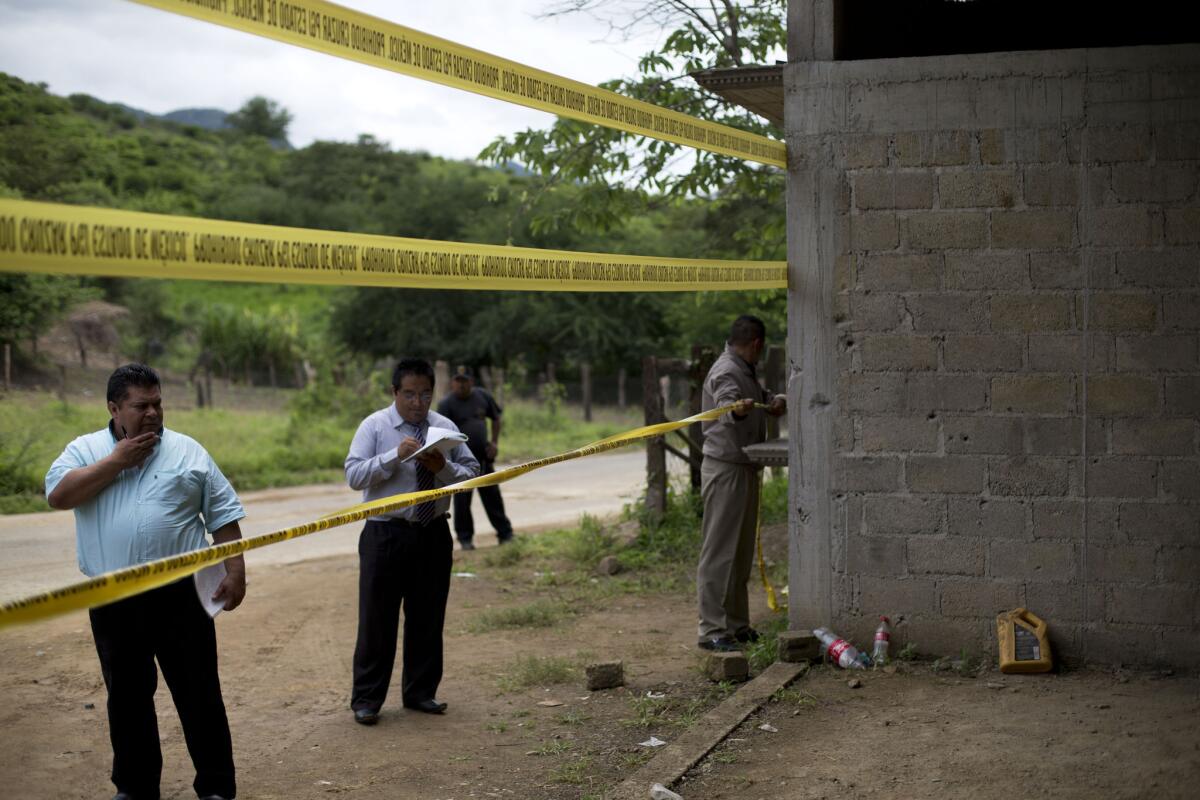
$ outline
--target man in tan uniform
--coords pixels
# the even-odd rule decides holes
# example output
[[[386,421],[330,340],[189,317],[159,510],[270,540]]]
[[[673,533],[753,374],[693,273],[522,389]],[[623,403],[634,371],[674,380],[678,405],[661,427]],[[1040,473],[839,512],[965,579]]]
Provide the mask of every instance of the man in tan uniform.
[[[779,417],[787,411],[784,395],[771,396],[757,381],[755,367],[765,349],[766,327],[758,317],[743,315],[734,321],[725,350],[714,363],[705,380],[702,395],[703,411],[736,403],[735,408],[714,421],[702,423],[705,436],[702,461],[703,539],[697,574],[700,648],[724,652],[739,649],[741,644],[755,641],[759,635],[750,627],[747,586],[753,563],[759,495],[759,469],[744,454],[743,447],[764,441],[766,434],[766,414]],[[754,408],[755,402],[769,404],[766,410]]]

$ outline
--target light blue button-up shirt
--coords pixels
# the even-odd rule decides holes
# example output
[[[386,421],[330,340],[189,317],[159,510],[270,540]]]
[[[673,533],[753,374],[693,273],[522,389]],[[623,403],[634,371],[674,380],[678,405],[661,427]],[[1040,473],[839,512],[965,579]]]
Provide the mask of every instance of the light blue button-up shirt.
[[[191,437],[164,428],[159,443],[143,465],[126,469],[92,499],[74,508],[79,569],[88,577],[208,546],[206,531],[210,533],[246,516],[233,488],[204,448]],[[112,453],[118,443],[109,427],[73,440],[52,464],[44,480],[47,497],[70,470],[94,464]]]
[[[428,412],[427,419],[417,426],[403,420],[393,403],[364,419],[355,433],[345,463],[345,474],[350,488],[362,490],[363,503],[398,494],[417,491],[416,459],[401,464],[396,449],[406,437],[423,439],[429,426],[459,430],[451,420],[433,411]],[[479,474],[479,463],[465,444],[458,444],[446,457],[446,466],[435,475],[435,487],[441,487],[474,477]],[[393,518],[410,520],[414,518],[416,507],[411,506],[370,518],[377,521]],[[444,514],[449,510],[450,496],[435,501],[435,514]]]

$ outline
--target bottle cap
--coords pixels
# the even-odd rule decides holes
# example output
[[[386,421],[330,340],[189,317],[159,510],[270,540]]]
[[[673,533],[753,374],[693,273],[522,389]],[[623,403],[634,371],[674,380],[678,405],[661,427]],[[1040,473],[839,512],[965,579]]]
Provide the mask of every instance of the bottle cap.
[[[889,618],[886,616],[881,616],[879,619],[884,622],[890,622]]]

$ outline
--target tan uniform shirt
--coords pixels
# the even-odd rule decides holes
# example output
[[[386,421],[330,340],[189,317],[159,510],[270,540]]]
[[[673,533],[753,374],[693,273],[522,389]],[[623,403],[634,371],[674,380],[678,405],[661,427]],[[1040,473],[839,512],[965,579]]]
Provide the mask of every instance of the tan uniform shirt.
[[[754,367],[739,356],[727,345],[723,353],[717,358],[705,379],[702,392],[702,410],[710,410],[747,398],[760,402],[769,402],[772,396],[758,384]],[[715,420],[701,423],[704,435],[703,456],[721,461],[744,464],[751,463],[744,453],[742,447],[763,442],[766,437],[766,415],[764,410],[755,408],[742,420],[727,412]]]

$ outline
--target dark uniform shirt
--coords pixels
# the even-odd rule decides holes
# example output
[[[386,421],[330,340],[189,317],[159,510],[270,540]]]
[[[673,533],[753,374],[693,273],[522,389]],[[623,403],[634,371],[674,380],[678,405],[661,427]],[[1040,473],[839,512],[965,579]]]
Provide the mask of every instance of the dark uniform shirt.
[[[476,386],[466,399],[461,399],[453,391],[439,402],[438,413],[448,418],[456,424],[461,432],[468,436],[468,447],[480,462],[489,461],[486,456],[486,445],[489,441],[486,419],[498,420],[502,413],[502,409],[488,392]]]

